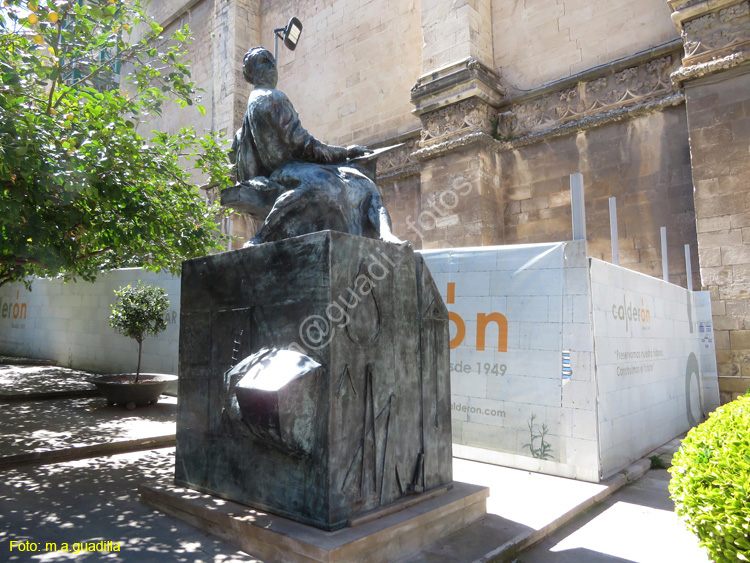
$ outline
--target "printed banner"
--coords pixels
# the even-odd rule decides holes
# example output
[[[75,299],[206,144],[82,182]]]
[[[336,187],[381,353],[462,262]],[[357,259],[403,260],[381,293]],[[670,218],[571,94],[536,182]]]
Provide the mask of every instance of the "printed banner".
[[[476,447],[555,462],[565,458],[560,443],[561,433],[563,367],[562,363],[563,333],[564,243],[551,244],[422,251],[449,310],[451,331],[451,358],[452,416],[454,444]]]
[[[638,459],[646,450],[655,448],[704,420],[706,415],[718,405],[718,388],[715,367],[701,360],[705,356],[714,357],[710,303],[707,307],[700,293],[693,293],[673,284],[597,260],[591,260],[591,284],[597,375],[600,409],[599,419],[602,465],[604,474]]]

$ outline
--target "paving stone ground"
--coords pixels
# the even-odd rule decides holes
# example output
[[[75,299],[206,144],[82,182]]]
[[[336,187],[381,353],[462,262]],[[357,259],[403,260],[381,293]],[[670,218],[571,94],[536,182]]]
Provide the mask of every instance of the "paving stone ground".
[[[93,396],[97,394],[95,387],[85,379],[92,374],[84,372],[56,366],[46,366],[19,364],[0,364],[0,401],[18,400],[47,397],[51,398],[67,396]]]
[[[0,365],[0,408],[0,561],[165,561],[260,562],[230,543],[212,537],[183,522],[149,508],[138,500],[137,486],[158,481],[170,483],[174,470],[174,445],[176,398],[162,396],[159,403],[132,411],[108,405],[102,397],[71,398],[66,392],[85,390],[85,373],[52,366]],[[697,546],[697,542],[677,521],[668,498],[666,471],[649,470],[647,458],[603,483],[593,484],[454,458],[454,480],[490,487],[486,517],[408,557],[400,563],[457,563],[498,561],[582,563],[676,561],[683,563],[708,563],[705,555]],[[119,541],[120,552],[73,553],[75,543]],[[678,438],[655,451],[668,463],[680,443]],[[10,551],[10,541],[39,543],[36,552]],[[641,543],[645,538],[657,547],[638,551],[625,548]],[[39,393],[58,394],[56,399],[37,400]],[[540,542],[526,551],[517,552],[534,542]],[[61,452],[69,456],[63,462],[57,457]],[[680,553],[678,560],[664,555]]]
[[[621,490],[603,502],[529,549],[520,553],[512,560],[516,563],[622,563],[628,562],[649,563],[664,563],[670,561],[682,563],[711,563],[705,551],[699,547],[697,538],[688,531],[675,514],[673,504],[668,494],[669,473],[664,469],[655,469]]]
[[[229,544],[201,532],[192,526],[152,510],[138,500],[137,488],[140,484],[172,473],[174,469],[174,448],[137,452],[30,467],[3,470],[0,492],[0,561],[37,561],[50,562],[75,561],[190,562],[221,562],[226,563],[259,561]],[[73,554],[74,544],[101,541],[119,542],[120,551],[104,554],[97,552]],[[40,548],[34,553],[9,551],[10,541],[26,541],[38,543]]]
[[[158,403],[130,411],[120,406],[110,406],[103,397],[81,398],[66,398],[54,400],[40,400],[4,403],[0,416],[0,465],[23,454],[33,454],[44,456],[60,450],[98,446],[103,447],[110,445],[112,453],[116,453],[118,443],[170,437],[175,435],[176,398],[163,396]]]

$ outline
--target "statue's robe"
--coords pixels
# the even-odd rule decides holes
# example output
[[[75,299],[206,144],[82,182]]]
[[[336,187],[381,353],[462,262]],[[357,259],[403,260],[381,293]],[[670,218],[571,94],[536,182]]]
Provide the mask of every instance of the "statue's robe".
[[[266,242],[328,229],[371,238],[387,238],[391,233],[381,233],[383,222],[388,220],[381,196],[372,178],[365,169],[347,161],[347,149],[322,143],[309,134],[302,126],[298,114],[285,94],[275,89],[259,87],[251,92],[242,126],[237,132],[232,150],[237,166],[238,182],[260,190],[274,190],[275,202],[253,242]]]

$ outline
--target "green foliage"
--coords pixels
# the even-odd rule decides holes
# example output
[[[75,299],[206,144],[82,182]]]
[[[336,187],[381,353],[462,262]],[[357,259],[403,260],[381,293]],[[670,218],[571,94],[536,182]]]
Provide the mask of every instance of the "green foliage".
[[[114,292],[117,297],[116,303],[111,306],[110,325],[124,335],[135,340],[138,344],[138,363],[136,373],[136,383],[138,380],[140,370],[142,343],[148,334],[155,335],[167,328],[165,317],[169,309],[169,302],[167,292],[161,288],[148,285],[141,285],[140,281],[134,288],[131,284],[120,288]]]
[[[136,264],[155,271],[165,269],[176,273],[183,259],[208,253],[221,247],[216,220],[219,209],[208,205],[189,179],[196,170],[220,188],[229,182],[229,163],[217,135],[199,137],[189,127],[174,135],[158,132],[138,132],[162,112],[163,105],[172,100],[184,107],[195,105],[197,93],[184,57],[190,35],[186,27],[165,38],[159,25],[144,14],[140,2],[56,0],[39,1],[9,0],[0,11],[0,285],[35,275],[59,275],[92,281],[100,271]]]
[[[663,459],[658,455],[650,456],[650,469],[666,469],[667,467]]]
[[[750,396],[746,395],[718,409],[712,413],[707,421],[691,430],[683,441],[680,450],[673,456],[669,489],[678,515],[684,518],[689,529],[699,537],[701,545],[706,547],[712,560],[718,563],[726,563],[750,560]]]

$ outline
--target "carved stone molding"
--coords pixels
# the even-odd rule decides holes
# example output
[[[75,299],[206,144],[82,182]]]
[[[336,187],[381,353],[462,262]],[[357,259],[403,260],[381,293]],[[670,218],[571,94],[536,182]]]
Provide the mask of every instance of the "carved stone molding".
[[[698,77],[745,63],[750,57],[750,0],[669,0],[670,7],[673,11],[672,19],[680,31],[684,45],[684,56],[681,68],[672,76],[673,81],[678,84],[686,80]]]
[[[485,147],[489,147],[493,150],[498,150],[500,143],[491,135],[483,131],[473,131],[466,134],[447,138],[439,142],[427,146],[416,151],[412,156],[420,162],[426,161],[456,150],[475,145],[481,145]]]
[[[545,87],[537,93],[527,94],[499,109],[496,135],[500,140],[509,141],[531,135],[536,135],[571,123],[589,121],[593,117],[604,116],[613,112],[649,105],[658,100],[668,98],[678,93],[670,78],[671,73],[679,66],[679,56],[675,52],[640,61],[633,61],[632,66],[611,65],[575,78],[559,82],[556,88]]]
[[[662,111],[667,108],[681,105],[685,103],[685,94],[681,91],[672,95],[649,102],[632,106],[624,106],[619,109],[568,122],[533,134],[507,140],[495,141],[497,151],[517,150],[522,147],[528,146],[555,138],[571,135],[609,124],[618,123]]]
[[[691,64],[716,58],[717,54],[741,45],[750,41],[750,1],[745,1],[740,3],[689,21],[684,24],[682,34],[685,45],[685,55],[684,64]]]
[[[738,53],[734,53],[722,58],[687,67],[683,66],[672,74],[671,78],[674,84],[680,86],[687,81],[696,79],[713,74],[717,72],[728,70],[743,64],[750,63],[750,50],[746,50]]]
[[[419,116],[422,122],[421,147],[427,147],[434,144],[441,143],[451,138],[463,136],[469,133],[478,132],[492,133],[497,119],[497,110],[479,98],[473,97]]]
[[[489,137],[493,133],[497,117],[496,109],[505,96],[505,91],[500,83],[500,77],[496,72],[473,57],[468,57],[421,76],[412,89],[411,101],[415,106],[413,113],[421,119],[422,129],[417,159],[421,160],[420,154],[437,154],[454,146],[457,139],[471,138],[478,133]]]
[[[411,100],[415,107],[413,113],[418,116],[435,111],[443,107],[472,98],[477,98],[491,106],[498,106],[506,93],[500,83],[500,77],[491,69],[473,57],[466,58],[424,75],[419,78],[411,92]]]
[[[400,147],[382,155],[378,160],[377,167],[377,178],[379,183],[382,182],[395,181],[419,173],[420,165],[418,161],[414,158],[413,154],[418,148],[418,143],[419,139],[417,134],[409,138],[404,139]]]

